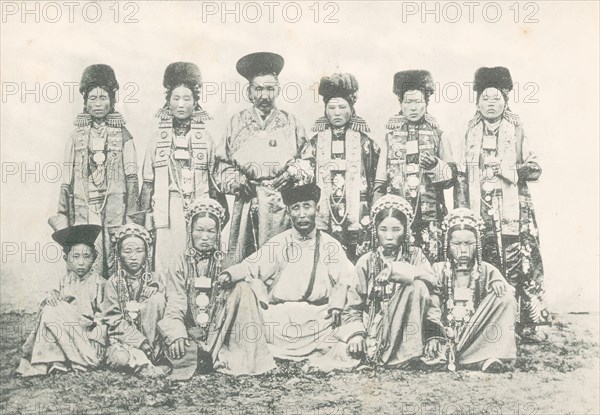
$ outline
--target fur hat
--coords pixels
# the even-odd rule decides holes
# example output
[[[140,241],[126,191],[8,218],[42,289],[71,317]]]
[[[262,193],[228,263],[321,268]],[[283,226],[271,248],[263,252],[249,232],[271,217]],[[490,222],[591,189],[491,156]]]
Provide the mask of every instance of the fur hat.
[[[277,54],[269,52],[257,52],[245,56],[239,59],[236,65],[236,69],[239,74],[250,81],[258,74],[265,73],[279,75],[284,65],[284,61],[283,57]]]
[[[412,90],[419,90],[424,94],[426,98],[434,93],[435,89],[431,73],[425,70],[407,70],[398,72],[394,75],[393,92],[403,100],[405,92]]]
[[[95,246],[95,241],[103,228],[98,225],[76,225],[56,230],[52,235],[52,239],[63,247],[72,246],[78,244],[84,244],[93,247]]]
[[[321,194],[321,189],[314,183],[310,183],[297,186],[291,185],[283,189],[282,189],[281,193],[283,202],[286,206],[290,206],[296,203],[301,202],[313,200],[311,201],[319,202]]]
[[[354,105],[357,99],[357,92],[359,88],[358,82],[352,74],[346,73],[336,73],[329,77],[324,77],[320,80],[318,93],[322,96],[325,103],[326,103],[333,98],[344,98],[352,105]]]
[[[172,89],[179,85],[184,84],[194,87],[203,85],[202,84],[201,72],[196,64],[188,62],[175,62],[168,65],[165,71],[163,79],[163,86],[167,89]]]
[[[119,87],[114,71],[109,65],[101,64],[95,64],[87,67],[82,74],[79,90],[82,95],[89,91],[91,89],[97,87],[102,87],[107,88],[111,91],[117,91]]]
[[[475,72],[473,88],[476,93],[480,94],[487,88],[492,87],[505,92],[510,92],[513,88],[513,82],[509,70],[504,67],[495,67],[491,68],[485,67],[481,67]]]

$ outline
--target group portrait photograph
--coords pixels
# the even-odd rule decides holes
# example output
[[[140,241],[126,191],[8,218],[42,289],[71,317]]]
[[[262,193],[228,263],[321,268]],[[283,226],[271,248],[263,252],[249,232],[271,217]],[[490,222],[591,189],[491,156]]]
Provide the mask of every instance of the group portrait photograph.
[[[0,164],[2,172],[0,187],[0,414],[600,414],[599,126],[600,2],[594,1],[115,1],[0,1]]]

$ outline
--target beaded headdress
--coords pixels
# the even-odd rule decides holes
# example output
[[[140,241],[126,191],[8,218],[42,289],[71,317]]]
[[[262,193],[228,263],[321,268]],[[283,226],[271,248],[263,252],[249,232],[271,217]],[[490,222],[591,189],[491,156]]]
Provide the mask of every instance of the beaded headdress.
[[[477,242],[477,246],[478,264],[481,264],[482,256],[481,234],[484,228],[484,225],[482,221],[472,210],[465,208],[458,208],[449,212],[446,216],[442,224],[442,230],[444,235],[443,254],[444,259],[448,260],[448,247],[450,234],[453,230],[460,229],[467,229],[473,231],[475,234]]]

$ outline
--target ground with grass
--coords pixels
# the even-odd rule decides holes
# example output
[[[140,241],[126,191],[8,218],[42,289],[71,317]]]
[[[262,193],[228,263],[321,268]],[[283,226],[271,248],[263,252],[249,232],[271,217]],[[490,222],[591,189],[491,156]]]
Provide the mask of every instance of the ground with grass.
[[[306,373],[302,370],[303,364],[280,364],[275,372],[255,377],[234,377],[217,374],[199,375],[188,383],[176,384],[160,379],[144,379],[104,370],[85,373],[69,373],[40,378],[20,379],[13,374],[19,359],[20,347],[33,324],[33,314],[0,314],[1,343],[0,348],[0,414],[20,413],[25,414],[85,414],[126,413],[147,414],[166,413],[187,414],[411,414],[600,414],[599,389],[599,316],[595,314],[567,314],[555,316],[554,325],[546,330],[547,339],[536,344],[519,344],[519,360],[512,372],[497,374],[463,371],[453,373],[428,371],[374,370],[368,369],[357,372]]]

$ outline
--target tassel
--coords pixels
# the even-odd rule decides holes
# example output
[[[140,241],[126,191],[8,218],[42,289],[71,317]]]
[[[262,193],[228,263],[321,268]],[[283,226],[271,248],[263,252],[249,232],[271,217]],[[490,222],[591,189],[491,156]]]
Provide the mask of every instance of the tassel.
[[[507,107],[505,111],[504,112],[503,117],[510,123],[517,127],[522,125],[521,122],[520,117],[516,114],[514,113]]]
[[[353,116],[350,121],[350,128],[357,132],[368,133],[370,132],[370,128],[368,126],[366,122],[363,118],[357,116]]]
[[[312,128],[313,133],[314,132],[321,132],[325,130],[329,125],[329,121],[328,121],[327,117],[323,116],[316,120]]]
[[[123,117],[120,113],[116,112],[111,113],[107,114],[106,121],[109,126],[115,128],[119,128],[123,127],[126,123]]]
[[[430,124],[431,127],[435,129],[439,128],[439,125],[436,118],[428,113],[425,113],[424,118],[426,122]]]
[[[402,128],[403,125],[407,123],[407,120],[405,116],[400,113],[389,119],[387,124],[386,125],[386,129],[391,130]]]
[[[169,108],[161,107],[155,114],[155,118],[158,118],[162,120],[166,120],[172,118],[172,113]]]
[[[209,121],[213,119],[205,110],[200,109],[193,112],[192,116],[192,120],[197,123],[203,123],[207,121]]]
[[[480,112],[478,111],[477,111],[474,117],[469,121],[468,125],[468,129],[471,129],[475,127],[478,123],[482,122],[482,116]]]
[[[90,114],[88,113],[81,113],[76,116],[76,117],[74,121],[74,125],[77,127],[86,127],[90,125],[91,123],[92,118]]]

